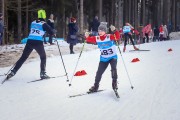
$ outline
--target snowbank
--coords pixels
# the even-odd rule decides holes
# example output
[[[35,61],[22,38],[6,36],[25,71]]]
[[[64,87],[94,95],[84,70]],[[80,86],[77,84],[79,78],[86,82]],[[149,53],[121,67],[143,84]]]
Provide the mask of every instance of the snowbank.
[[[169,35],[170,39],[173,40],[180,40],[180,32],[171,32]]]

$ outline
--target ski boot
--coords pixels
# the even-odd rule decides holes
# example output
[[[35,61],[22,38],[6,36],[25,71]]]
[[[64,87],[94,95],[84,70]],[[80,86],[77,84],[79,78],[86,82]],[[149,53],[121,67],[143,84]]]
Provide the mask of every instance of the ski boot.
[[[117,90],[118,88],[117,81],[114,81],[113,79],[112,86],[113,90]]]
[[[134,50],[140,50],[135,46],[134,46]]]
[[[124,47],[123,50],[124,53],[126,51],[126,47]]]
[[[50,77],[46,74],[47,73],[43,71],[43,72],[40,73],[40,78],[43,79],[49,79]]]
[[[99,87],[99,84],[97,85],[92,86],[89,90],[89,92],[97,92]]]
[[[71,51],[70,54],[75,54],[74,51]]]
[[[14,70],[10,70],[12,71],[6,76],[6,80],[8,80],[15,75],[16,72]]]

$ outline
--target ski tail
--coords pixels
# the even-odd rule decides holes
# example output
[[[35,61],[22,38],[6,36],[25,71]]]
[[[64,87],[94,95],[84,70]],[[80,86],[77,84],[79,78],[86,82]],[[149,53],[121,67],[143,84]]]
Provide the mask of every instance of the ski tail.
[[[56,76],[45,79],[42,79],[42,78],[34,80],[27,82],[28,83],[36,82],[46,80],[54,78],[62,77],[66,75],[62,75],[60,76]]]
[[[89,91],[85,93],[76,94],[74,95],[70,95],[69,98],[78,97],[78,96],[82,96],[90,94],[93,94],[104,91],[105,90],[99,90],[95,92],[91,92]]]

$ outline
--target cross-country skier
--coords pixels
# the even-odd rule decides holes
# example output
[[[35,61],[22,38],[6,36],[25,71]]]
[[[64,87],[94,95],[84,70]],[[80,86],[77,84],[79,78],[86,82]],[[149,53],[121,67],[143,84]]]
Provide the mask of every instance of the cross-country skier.
[[[114,26],[112,27],[111,25],[111,31],[115,31],[114,34],[106,34],[107,30],[107,23],[103,22],[101,22],[100,26],[98,28],[98,32],[99,36],[92,36],[90,37],[88,32],[85,33],[86,41],[91,43],[96,44],[97,42],[98,47],[100,50],[101,51],[100,60],[97,72],[96,74],[94,86],[93,86],[88,90],[91,92],[96,92],[98,90],[100,81],[102,76],[102,75],[110,63],[111,67],[112,81],[112,88],[117,90],[118,89],[117,82],[117,59],[116,44],[115,46],[116,40],[119,40],[120,36],[119,32]]]
[[[125,52],[128,38],[129,37],[132,44],[135,50],[139,50],[135,45],[133,39],[132,40],[132,35],[131,30],[135,29],[132,27],[133,26],[128,23],[125,23],[127,24],[123,27],[123,31],[125,38],[124,45],[123,52]]]
[[[34,48],[38,54],[39,54],[41,62],[40,65],[40,78],[42,79],[46,79],[51,78],[47,75],[46,74],[46,54],[44,49],[43,40],[43,35],[45,34],[45,30],[48,34],[53,35],[54,35],[54,33],[51,27],[45,22],[43,18],[38,18],[38,20],[33,21],[31,24],[30,32],[28,38],[26,45],[23,51],[22,55],[18,61],[16,62],[15,66],[7,76],[7,80],[15,75],[16,73],[19,69],[29,56],[31,52],[32,52]]]

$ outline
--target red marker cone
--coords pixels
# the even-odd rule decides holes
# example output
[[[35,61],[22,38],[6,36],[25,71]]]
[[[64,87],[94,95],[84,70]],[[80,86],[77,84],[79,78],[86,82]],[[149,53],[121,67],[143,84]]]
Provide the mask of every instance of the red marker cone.
[[[139,58],[135,58],[130,62],[136,62],[140,61]]]
[[[171,52],[172,51],[171,47],[169,50],[168,48],[168,52]]]
[[[82,71],[77,71],[74,76],[79,76],[86,75],[87,74],[85,70],[80,70]]]

